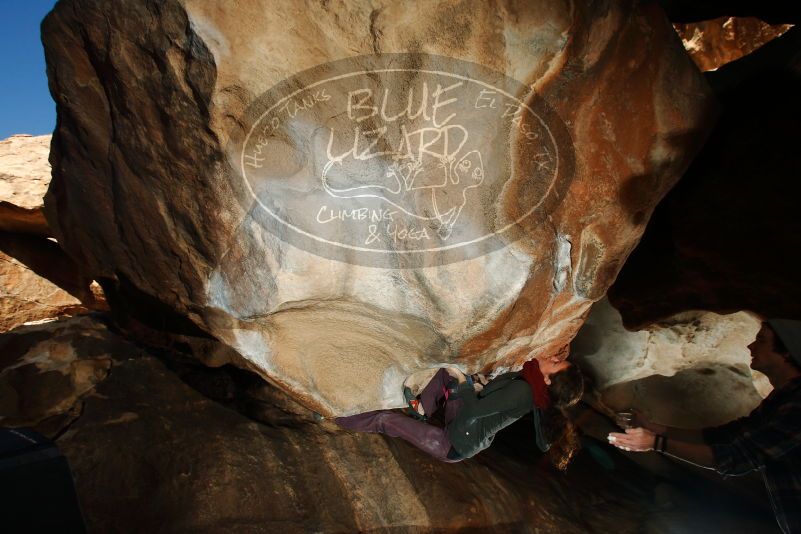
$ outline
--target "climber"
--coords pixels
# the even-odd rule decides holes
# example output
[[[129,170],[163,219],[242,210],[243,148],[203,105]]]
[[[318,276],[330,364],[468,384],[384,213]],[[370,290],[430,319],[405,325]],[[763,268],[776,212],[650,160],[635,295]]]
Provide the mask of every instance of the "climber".
[[[383,433],[389,436],[402,438],[441,461],[457,462],[475,455],[491,445],[496,433],[528,413],[533,413],[538,449],[548,452],[555,465],[564,469],[578,446],[576,431],[561,410],[578,401],[583,393],[583,377],[577,367],[558,355],[526,362],[521,371],[503,374],[487,382],[479,374],[475,383],[455,368],[444,368],[439,370],[419,395],[419,407],[412,417],[390,410],[379,410],[347,417],[336,418],[336,423],[345,428],[358,431]],[[426,422],[426,418],[435,412],[444,403],[444,428]],[[418,404],[412,401],[411,406],[417,408]]]
[[[641,452],[654,450],[725,475],[742,475],[755,470],[761,471],[779,526],[784,533],[801,533],[801,429],[801,321],[774,319],[763,322],[754,342],[749,345],[752,358],[751,368],[766,375],[775,389],[749,415],[724,425],[697,430],[680,429],[652,423],[636,413],[635,426],[622,433],[609,433],[609,442],[623,450]]]

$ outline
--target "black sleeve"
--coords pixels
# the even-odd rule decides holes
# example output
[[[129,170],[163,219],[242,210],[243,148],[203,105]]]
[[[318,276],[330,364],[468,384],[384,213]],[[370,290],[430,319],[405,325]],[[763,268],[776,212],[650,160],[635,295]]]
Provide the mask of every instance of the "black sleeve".
[[[714,427],[709,427],[702,429],[702,433],[704,441],[709,444],[720,443],[727,443],[736,438],[740,430],[748,421],[749,417],[745,416],[725,424]]]
[[[509,372],[498,376],[493,379],[486,385],[483,388],[478,394],[479,398],[482,398],[491,393],[506,386],[510,381],[520,377],[520,372]]]

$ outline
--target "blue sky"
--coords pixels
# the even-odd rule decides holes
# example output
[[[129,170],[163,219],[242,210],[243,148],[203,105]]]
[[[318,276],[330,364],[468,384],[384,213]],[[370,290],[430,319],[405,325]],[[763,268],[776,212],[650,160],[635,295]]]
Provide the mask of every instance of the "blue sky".
[[[43,49],[40,37],[40,22],[55,4],[57,0],[0,0],[0,74],[0,140],[16,133],[43,134],[52,132],[55,126],[55,105],[48,90]]]

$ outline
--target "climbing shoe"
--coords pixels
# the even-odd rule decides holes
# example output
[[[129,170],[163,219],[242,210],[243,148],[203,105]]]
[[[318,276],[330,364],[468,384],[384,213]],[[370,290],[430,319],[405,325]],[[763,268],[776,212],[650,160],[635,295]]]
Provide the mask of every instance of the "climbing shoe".
[[[403,413],[423,422],[427,422],[427,417],[419,413],[420,401],[412,392],[409,387],[404,387],[403,392],[405,400],[407,403],[407,407],[403,409]]]

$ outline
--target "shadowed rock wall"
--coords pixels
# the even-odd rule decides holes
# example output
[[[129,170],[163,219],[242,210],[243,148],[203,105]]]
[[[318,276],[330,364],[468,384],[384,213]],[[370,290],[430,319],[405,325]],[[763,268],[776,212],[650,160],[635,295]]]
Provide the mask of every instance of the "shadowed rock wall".
[[[176,353],[146,351],[110,331],[102,316],[84,316],[19,328],[0,336],[0,423],[6,426],[28,425],[54,439],[69,462],[88,531],[163,532],[434,532],[585,533],[692,532],[724,529],[728,532],[772,532],[770,513],[730,494],[723,485],[713,486],[668,469],[656,478],[605,444],[585,440],[586,449],[564,473],[555,471],[535,450],[532,420],[525,418],[501,432],[490,450],[459,464],[441,463],[399,439],[348,432],[320,418],[253,374],[229,366],[212,370]]]
[[[621,313],[625,325],[633,329],[683,311],[701,309],[723,313],[747,309],[768,316],[801,318],[801,292],[797,266],[801,258],[801,219],[797,205],[801,194],[801,153],[797,148],[801,118],[801,102],[797,97],[801,88],[801,28],[794,28],[753,53],[706,75],[719,92],[723,111],[711,137],[684,177],[657,209],[639,246],[633,253],[609,292],[609,300]]]

